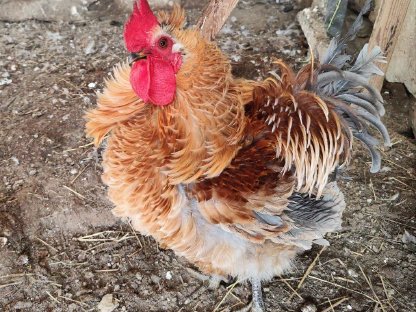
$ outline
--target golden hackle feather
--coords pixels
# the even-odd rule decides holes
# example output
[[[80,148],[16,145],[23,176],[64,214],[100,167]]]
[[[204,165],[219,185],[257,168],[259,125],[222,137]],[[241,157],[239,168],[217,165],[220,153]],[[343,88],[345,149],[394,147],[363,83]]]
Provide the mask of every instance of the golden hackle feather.
[[[350,145],[349,135],[341,125],[339,117],[332,108],[332,104],[326,102],[314,93],[305,91],[306,84],[310,83],[313,66],[309,64],[297,75],[280,60],[274,63],[279,66],[281,72],[280,79],[268,78],[263,85],[255,89],[254,101],[264,115],[265,123],[269,125],[277,137],[276,156],[284,160],[284,171],[294,170],[296,174],[298,191],[312,193],[316,190],[319,197],[328,181],[329,174],[334,171],[335,167],[348,160]]]

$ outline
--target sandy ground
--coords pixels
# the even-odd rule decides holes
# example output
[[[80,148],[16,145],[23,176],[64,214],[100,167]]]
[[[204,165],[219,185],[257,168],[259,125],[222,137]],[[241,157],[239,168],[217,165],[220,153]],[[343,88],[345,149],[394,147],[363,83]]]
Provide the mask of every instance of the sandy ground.
[[[100,179],[99,155],[84,136],[84,112],[95,105],[95,94],[114,64],[125,58],[122,39],[122,26],[125,16],[105,6],[106,1],[101,5],[92,6],[91,19],[75,23],[48,23],[33,21],[0,24],[0,311],[93,311],[99,308],[103,311],[102,298],[109,299],[107,306],[115,311],[230,311],[243,306],[250,301],[250,286],[238,282],[209,291],[190,271],[191,265],[168,250],[160,250],[153,239],[134,233],[128,224],[115,219],[110,213],[111,205],[106,198],[106,190]],[[411,100],[401,85],[387,84],[383,92],[387,102],[387,115],[385,119],[392,136],[393,147],[383,152],[383,171],[374,175],[369,173],[369,155],[358,145],[346,178],[340,182],[348,203],[342,231],[328,236],[331,246],[322,251],[318,246],[299,257],[292,272],[264,284],[265,301],[269,311],[402,311],[414,311],[416,307],[415,279],[416,259],[416,244],[409,242],[415,233],[416,145],[407,125],[407,106]],[[277,5],[274,1],[250,1],[241,1],[218,40],[221,46],[231,57],[237,75],[252,78],[265,77],[272,68],[271,59],[277,55],[297,67],[307,60],[307,48],[295,19],[298,6]],[[191,19],[198,15],[202,6],[198,1],[185,1]]]

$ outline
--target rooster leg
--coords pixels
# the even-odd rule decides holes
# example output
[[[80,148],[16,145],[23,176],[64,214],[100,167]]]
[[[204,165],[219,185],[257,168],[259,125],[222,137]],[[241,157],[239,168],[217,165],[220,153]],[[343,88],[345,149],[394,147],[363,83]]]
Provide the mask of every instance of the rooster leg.
[[[261,281],[258,279],[253,279],[251,280],[252,288],[252,312],[265,312],[265,308],[263,300],[261,285]]]
[[[262,295],[261,285],[261,281],[257,279],[253,279],[251,280],[252,290],[252,301],[247,306],[243,308],[238,310],[238,312],[264,312],[266,311],[263,300]]]

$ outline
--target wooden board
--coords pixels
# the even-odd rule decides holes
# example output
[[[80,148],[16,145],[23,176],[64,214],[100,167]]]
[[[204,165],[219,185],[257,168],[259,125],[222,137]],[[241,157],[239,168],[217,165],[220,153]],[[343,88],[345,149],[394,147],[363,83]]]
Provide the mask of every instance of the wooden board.
[[[381,70],[386,71],[394,50],[404,20],[411,0],[382,0],[369,43],[370,49],[375,46],[379,46],[384,52],[387,63],[385,64],[378,64]],[[382,88],[384,77],[379,76],[372,78],[371,83],[374,86],[379,90]]]
[[[212,40],[222,27],[234,8],[237,4],[239,0],[211,0],[205,9],[202,15],[198,21],[197,25],[201,30],[204,36],[209,39]]]

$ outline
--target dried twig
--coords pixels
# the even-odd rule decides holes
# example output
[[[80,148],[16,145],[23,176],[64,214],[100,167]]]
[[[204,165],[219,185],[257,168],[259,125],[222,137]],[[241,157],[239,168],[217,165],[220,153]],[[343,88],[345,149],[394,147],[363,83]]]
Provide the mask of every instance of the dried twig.
[[[388,304],[392,310],[396,312],[395,308],[392,305],[390,301],[390,296],[388,294],[385,283],[384,284],[384,280],[383,278],[379,273],[379,277],[381,281],[383,288],[387,301]]]
[[[303,276],[296,289],[297,292],[301,287],[306,279],[307,278],[314,267],[317,261],[322,253],[326,248],[326,246],[324,246],[318,253],[315,258],[309,266],[305,272]],[[296,293],[292,293],[288,300],[291,300],[295,294]]]
[[[287,285],[288,287],[292,292],[293,293],[297,296],[298,296],[299,299],[303,300],[303,299],[295,289],[285,280],[281,279],[280,281],[281,281]],[[290,299],[289,297],[288,302]]]
[[[79,177],[90,165],[91,164],[87,164],[74,178],[75,179],[71,180],[70,184],[73,184]]]
[[[373,302],[378,303],[378,301],[371,297],[363,293],[358,291],[341,285],[333,282],[328,281],[312,275],[308,276],[312,279],[338,287],[349,291],[354,293],[359,294],[365,297]]]
[[[236,282],[231,285],[230,286],[227,292],[222,299],[216,306],[213,311],[214,312],[218,311],[219,308],[225,300],[230,294],[234,288],[239,282],[238,279]]]
[[[5,284],[0,285],[0,289],[11,286],[18,285],[23,283],[21,280],[20,282],[16,282]]]
[[[336,311],[334,309],[334,308],[339,305],[345,301],[349,299],[349,297],[345,297],[343,298],[342,298],[336,302],[332,304],[332,303],[328,298],[328,300],[330,304],[331,305],[327,308],[321,311],[322,312]]]
[[[378,297],[374,289],[370,279],[369,279],[360,265],[358,263],[358,267],[360,268],[362,275],[363,273],[364,278],[369,286],[375,298],[383,312],[387,312],[386,311],[382,303]]]
[[[52,296],[50,292],[46,291],[47,295],[54,301],[59,304],[60,304],[60,301],[56,298],[53,296]]]
[[[65,185],[63,185],[64,188],[68,190],[74,194],[78,197],[85,200],[87,198],[76,191]]]
[[[62,151],[65,153],[66,152],[74,151],[84,148],[94,145],[94,143],[92,142],[84,145],[83,145],[73,148]]]
[[[35,237],[36,241],[37,240],[49,248],[55,251],[55,252],[59,252],[57,249],[46,242],[38,237]]]

